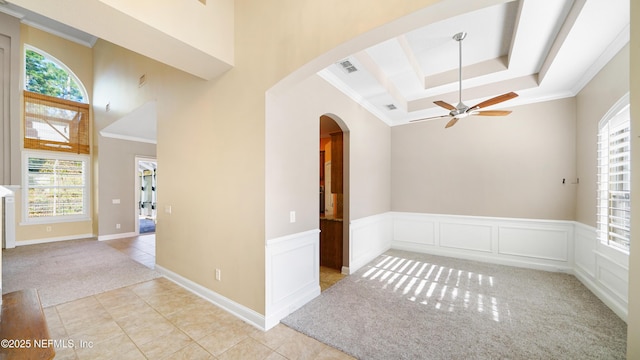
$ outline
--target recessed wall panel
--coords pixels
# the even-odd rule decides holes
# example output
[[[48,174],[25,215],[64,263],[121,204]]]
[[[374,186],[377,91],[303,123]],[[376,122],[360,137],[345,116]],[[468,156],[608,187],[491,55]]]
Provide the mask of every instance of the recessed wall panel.
[[[487,225],[464,224],[454,223],[441,223],[440,228],[440,246],[445,247],[479,251],[488,252],[492,251],[491,243],[492,231],[492,227]]]
[[[526,227],[521,227],[499,226],[499,248],[498,250],[500,254],[513,255],[537,258],[548,260],[568,261],[568,247],[569,235],[567,231],[563,229],[545,229]]]

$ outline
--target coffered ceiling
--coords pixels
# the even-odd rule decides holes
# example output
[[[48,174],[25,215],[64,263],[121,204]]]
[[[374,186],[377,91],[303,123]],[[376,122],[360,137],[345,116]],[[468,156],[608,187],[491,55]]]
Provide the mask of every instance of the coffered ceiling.
[[[475,10],[466,12],[467,3],[456,4],[460,0],[442,0],[448,7],[460,10],[448,12],[451,16],[425,25],[350,55],[320,71],[319,75],[390,126],[405,124],[412,120],[435,116],[446,115],[448,111],[435,105],[433,101],[440,100],[456,105],[459,101],[459,43],[452,38],[457,33],[466,31],[467,35],[462,42],[462,101],[469,106],[512,90],[520,96],[485,109],[507,109],[519,105],[575,96],[582,88],[629,40],[629,0],[535,0],[473,1]],[[95,42],[95,37],[25,9],[0,0],[0,11],[20,18],[23,22],[89,46]],[[477,7],[483,3],[490,4],[485,7]]]
[[[326,68],[318,74],[389,125],[404,124],[411,120],[434,116],[446,115],[448,111],[435,105],[433,101],[440,100],[456,105],[459,101],[459,43],[452,38],[457,33],[466,31],[467,35],[462,42],[462,101],[469,106],[510,91],[518,93],[519,97],[486,109],[506,109],[518,105],[573,96],[629,41],[629,0],[520,0],[505,2],[455,16],[414,30],[353,54]]]

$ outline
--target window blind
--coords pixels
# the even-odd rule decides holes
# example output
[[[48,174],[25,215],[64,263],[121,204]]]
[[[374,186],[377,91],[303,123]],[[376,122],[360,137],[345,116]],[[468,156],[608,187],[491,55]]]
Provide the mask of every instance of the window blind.
[[[81,154],[89,154],[89,105],[36,93],[24,91],[24,148],[67,152]]]

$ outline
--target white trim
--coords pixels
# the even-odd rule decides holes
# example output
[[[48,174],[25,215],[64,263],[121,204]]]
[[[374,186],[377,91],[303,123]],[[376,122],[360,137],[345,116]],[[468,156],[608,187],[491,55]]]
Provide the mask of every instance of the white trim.
[[[623,47],[630,42],[630,24],[628,24],[607,47],[604,52],[600,55],[580,78],[578,82],[573,86],[571,90],[574,95],[573,96],[577,95],[611,60],[614,56],[618,54]]]
[[[77,235],[69,236],[65,236],[46,238],[37,239],[20,241],[16,241],[15,245],[18,246],[32,245],[46,243],[65,241],[85,239],[95,239],[94,234],[79,234]]]
[[[4,216],[0,220],[5,226],[0,226],[5,240],[4,247],[8,249],[15,247],[16,222],[15,219],[15,192],[6,187],[0,186],[0,199],[3,199],[4,205],[0,209],[0,216]]]
[[[373,115],[377,117],[389,126],[394,126],[394,122],[387,116],[372,104],[364,99],[360,94],[354,91],[349,87],[344,84],[338,77],[331,73],[331,71],[327,68],[318,72],[317,75],[333,86],[340,91],[367,110]]]
[[[394,212],[393,217],[393,231],[392,248],[499,264],[524,267],[550,271],[571,272],[572,268],[573,226],[571,222],[562,221],[452,215]],[[537,244],[544,244],[544,247],[532,250],[528,241],[522,241],[523,238],[537,238]],[[477,239],[476,234],[482,236]]]
[[[129,232],[127,233],[123,233],[104,235],[99,235],[97,239],[99,240],[97,241],[104,241],[117,239],[135,237],[139,235],[138,233],[134,232]]]
[[[265,331],[265,317],[257,312],[240,304],[217,293],[182,276],[157,264],[155,266],[155,270],[161,273],[168,279],[172,281],[178,285],[208,301],[261,330]]]
[[[113,133],[102,131],[100,131],[100,135],[107,138],[112,138],[122,140],[137,142],[148,143],[153,144],[157,144],[157,139],[151,139],[134,136],[131,136]]]
[[[75,154],[69,153],[24,149],[21,154],[22,178],[22,219],[19,225],[30,225],[65,222],[79,222],[92,221],[91,216],[91,185],[92,179],[91,174],[92,170],[91,163],[91,156],[86,154]],[[28,214],[29,204],[29,198],[28,173],[29,169],[28,162],[28,157],[60,160],[82,161],[84,165],[84,169],[83,174],[85,183],[83,193],[83,206],[84,214],[64,216],[64,215],[39,218],[29,218]]]
[[[140,218],[139,214],[140,210],[140,190],[141,186],[140,182],[140,178],[138,175],[138,171],[140,167],[140,162],[143,161],[149,162],[153,162],[157,165],[157,158],[148,156],[140,155],[136,155],[134,158],[134,202],[137,203],[136,209],[134,212],[134,229],[136,236],[140,234]],[[156,221],[157,219],[157,207],[156,209]],[[156,207],[157,205],[157,199],[156,201]]]
[[[572,274],[621,318],[626,322],[628,307],[628,255],[602,244],[598,241],[595,228],[584,224],[572,221],[504,218],[396,212],[393,216],[394,230],[392,248],[397,249],[506,265]],[[475,235],[470,235],[459,243],[465,246],[456,248],[442,246],[442,236],[448,236],[440,231],[441,225],[452,226],[478,226],[491,228],[491,251],[485,251],[489,245],[478,248]],[[533,240],[536,246],[532,247]]]
[[[68,34],[54,29],[37,22],[27,20],[23,19],[25,15],[19,14],[20,19],[22,23],[57,36],[62,38],[76,43],[89,48],[93,48],[98,38],[94,36],[90,36],[90,40],[88,41],[82,39]],[[2,12],[8,12],[4,10]],[[18,14],[14,12],[12,13]]]
[[[384,252],[391,248],[392,244],[393,226],[393,217],[392,213],[383,213],[351,221],[349,225],[349,268],[343,268],[343,271],[347,270],[352,274]]]
[[[278,324],[282,319],[320,294],[319,275],[319,228],[303,232],[266,240],[265,249],[265,317],[264,329],[268,330]]]
[[[575,258],[573,272],[577,279],[582,283],[622,319],[626,322],[628,317],[628,255],[600,243],[597,237],[596,228],[582,223],[574,222],[576,236],[575,245]],[[613,282],[601,276],[604,270],[619,279]]]
[[[351,221],[350,264],[342,268],[342,274],[352,274],[367,263],[391,248],[498,264],[572,274],[619,316],[622,320],[627,321],[628,307],[627,299],[628,289],[628,255],[604,246],[597,241],[595,228],[575,221],[508,218],[393,212],[388,212]],[[290,250],[315,245],[318,229],[266,240],[266,308],[264,322],[266,331],[281,319],[315,297],[315,283],[301,288],[297,282],[286,279],[287,273],[280,277],[274,276],[270,270],[275,260],[297,271],[299,267],[286,263],[292,256],[277,259],[277,254],[285,254]],[[468,248],[441,247],[441,236],[448,236],[440,231],[440,224],[477,227],[489,229],[490,251],[474,249],[473,240],[461,240],[458,244],[471,244]],[[318,268],[319,256],[307,252],[307,257],[297,259],[303,264],[301,268]],[[285,296],[272,300],[274,283],[285,282]],[[540,248],[530,248],[531,241],[544,245]],[[516,233],[500,232],[505,229]],[[295,257],[300,253],[290,253]]]

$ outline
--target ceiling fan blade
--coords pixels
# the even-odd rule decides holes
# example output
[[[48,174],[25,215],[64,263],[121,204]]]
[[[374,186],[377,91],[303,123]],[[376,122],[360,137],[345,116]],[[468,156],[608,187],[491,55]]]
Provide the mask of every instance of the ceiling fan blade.
[[[472,110],[474,110],[486,107],[500,103],[509,100],[518,96],[519,95],[514,92],[511,92],[501,95],[495,97],[482,102],[470,108]]]
[[[418,122],[423,121],[436,119],[443,118],[448,118],[451,116],[449,115],[441,115],[443,116],[438,116],[425,118],[412,120],[408,121],[410,122]]]
[[[456,123],[459,119],[455,117],[453,118],[446,124],[445,128],[447,128],[451,127],[456,124]]]
[[[437,100],[439,101],[434,101],[434,105],[435,104],[439,106],[448,110],[456,110],[455,106],[452,105],[443,101]]]
[[[471,113],[471,115],[486,116],[504,116],[508,115],[513,111],[499,110],[487,110],[485,111],[475,111]]]

